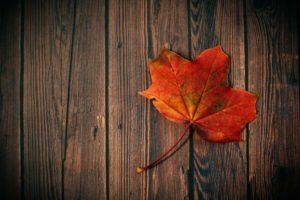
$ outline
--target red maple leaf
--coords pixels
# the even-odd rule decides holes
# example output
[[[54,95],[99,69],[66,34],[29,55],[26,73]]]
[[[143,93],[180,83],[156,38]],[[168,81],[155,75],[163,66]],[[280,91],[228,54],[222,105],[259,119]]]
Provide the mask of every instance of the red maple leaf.
[[[242,89],[231,88],[228,83],[229,57],[223,52],[221,46],[208,49],[201,53],[194,61],[190,61],[167,49],[163,49],[158,58],[150,61],[150,70],[152,81],[152,85],[146,90],[139,93],[141,95],[149,99],[153,99],[153,104],[160,113],[168,119],[175,122],[188,124],[185,130],[175,144],[159,158],[147,166],[136,169],[139,173],[155,165],[173,149],[181,140],[188,131],[191,126],[195,127],[199,135],[205,140],[212,142],[223,143],[237,141],[242,141],[241,132],[247,123],[256,118],[256,106],[257,96]]]

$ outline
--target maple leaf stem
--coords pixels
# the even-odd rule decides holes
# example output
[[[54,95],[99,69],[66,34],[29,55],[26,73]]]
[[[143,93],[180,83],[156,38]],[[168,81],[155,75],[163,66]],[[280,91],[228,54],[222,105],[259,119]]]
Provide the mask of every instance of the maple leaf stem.
[[[135,170],[139,173],[143,172],[148,169],[155,166],[157,164],[166,156],[180,143],[180,140],[181,142],[184,136],[185,136],[192,124],[193,123],[189,123],[178,139],[175,143],[174,145],[173,145],[164,153],[158,158],[154,161],[148,165],[147,165],[143,167],[139,167]]]

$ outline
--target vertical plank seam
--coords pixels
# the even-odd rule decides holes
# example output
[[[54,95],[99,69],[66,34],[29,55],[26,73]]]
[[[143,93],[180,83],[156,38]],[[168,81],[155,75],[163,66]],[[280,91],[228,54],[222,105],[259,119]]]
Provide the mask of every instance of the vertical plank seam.
[[[25,199],[24,180],[24,109],[23,105],[24,101],[23,99],[24,97],[24,22],[25,0],[21,0],[21,4],[20,27],[21,30],[20,37],[20,84],[19,92],[20,98],[20,146],[20,169],[21,195],[21,199]]]
[[[249,89],[248,84],[249,79],[248,76],[249,63],[248,60],[248,25],[246,7],[246,0],[243,0],[243,10],[244,32],[244,42],[245,66],[245,89],[247,90]],[[246,188],[247,194],[247,199],[251,199],[251,186],[249,181],[250,169],[250,143],[249,145],[250,139],[250,131],[248,123],[246,126],[246,161],[247,165],[246,172],[246,176],[247,190]]]
[[[191,61],[192,60],[191,56],[192,52],[191,37],[191,23],[190,16],[191,18],[190,4],[190,0],[187,0],[187,6],[188,12],[187,10],[188,18],[187,22],[188,30],[188,57]]]
[[[151,3],[149,0],[147,3],[147,24],[148,40],[148,58],[153,58],[153,51],[152,53],[153,46],[152,35],[151,20],[152,20],[151,17],[150,9],[151,7]],[[148,65],[148,62],[147,63]]]
[[[105,0],[105,185],[106,199],[108,200],[109,198],[109,148],[109,0]]]
[[[299,67],[299,62],[300,48],[300,38],[299,40],[300,36],[299,38],[300,30],[300,19],[299,21],[300,14],[299,9],[296,15],[298,20],[297,21],[297,31],[298,35],[297,33],[298,37],[297,36],[298,44],[298,65]],[[298,88],[300,85],[300,84],[298,84]],[[300,110],[298,107],[298,112]],[[298,73],[300,73],[299,70]]]
[[[193,134],[194,130],[191,128],[190,127],[189,140],[189,162],[188,179],[188,195],[189,199],[194,199],[194,169],[195,171],[194,162],[194,155],[193,151],[194,147],[193,138]]]
[[[64,199],[64,187],[65,189],[64,182],[64,176],[65,172],[64,170],[66,158],[68,141],[67,142],[68,136],[68,131],[69,111],[70,94],[71,88],[71,78],[72,72],[73,58],[74,40],[75,36],[76,16],[76,10],[77,4],[76,0],[74,0],[73,3],[72,30],[71,34],[70,49],[69,67],[68,76],[67,97],[67,101],[66,116],[65,125],[63,153],[62,161],[61,174],[61,198]]]
[[[152,34],[151,19],[152,21],[151,14],[151,1],[148,0],[147,3],[147,52],[148,60],[153,58],[153,51],[152,53],[153,47]],[[147,135],[145,138],[145,145],[146,143],[145,152],[145,159],[146,163],[150,163],[151,143],[151,106],[149,103],[147,109],[147,113],[148,117],[147,122]],[[146,192],[145,199],[149,199],[150,196],[151,198],[150,191],[150,174],[148,171],[145,176],[146,176],[146,182],[145,180],[146,186]],[[147,74],[146,77],[147,85],[149,82],[149,74]],[[148,63],[149,63],[147,60],[146,64],[148,67]]]
[[[188,188],[188,198],[190,199],[194,199],[194,159],[194,155],[193,151],[194,147],[193,140],[193,131],[195,131],[191,128],[190,127],[189,140],[189,162],[188,167],[189,167],[187,176],[188,182],[187,180]],[[190,0],[187,0],[187,15],[188,37],[188,55],[189,59],[193,59],[191,57],[192,52],[191,35],[191,15],[190,4]]]

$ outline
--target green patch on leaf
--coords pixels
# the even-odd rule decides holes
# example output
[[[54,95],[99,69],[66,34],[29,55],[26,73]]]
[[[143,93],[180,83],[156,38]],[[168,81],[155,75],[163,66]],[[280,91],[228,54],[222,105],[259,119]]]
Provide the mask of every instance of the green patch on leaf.
[[[218,111],[222,109],[224,105],[225,104],[221,101],[219,100],[215,102],[214,107],[215,111]]]
[[[187,93],[186,95],[185,93],[185,98],[190,102],[191,102],[193,106],[196,106],[197,103],[195,99],[194,98],[192,93]]]
[[[220,83],[220,86],[226,86],[226,81],[222,80]]]

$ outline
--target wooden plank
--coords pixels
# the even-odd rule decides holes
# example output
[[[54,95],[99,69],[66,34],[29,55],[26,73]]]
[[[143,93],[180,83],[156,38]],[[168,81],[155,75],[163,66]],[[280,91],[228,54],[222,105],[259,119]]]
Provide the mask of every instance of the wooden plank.
[[[0,6],[0,84],[0,160],[0,199],[19,199],[21,196],[21,178],[20,145],[20,68],[21,58],[20,43],[21,29],[20,25],[21,13],[21,9],[20,2],[18,0],[7,3],[1,1]]]
[[[191,34],[191,48],[192,58],[194,58],[204,49],[213,47],[219,43],[225,52],[230,56],[230,73],[229,77],[232,87],[245,88],[245,62],[244,39],[243,2],[236,0],[226,0],[224,1],[190,1],[189,8],[190,8]],[[194,177],[192,181],[194,188],[190,189],[194,194],[193,199],[245,199],[247,196],[247,169],[246,142],[240,143],[218,144],[211,144],[200,139],[198,135],[194,134],[192,147],[193,151],[192,155],[193,161],[190,165],[192,176]],[[246,141],[246,134],[244,133],[244,138]]]
[[[76,3],[76,14],[72,62],[71,69],[68,119],[69,119],[67,134],[66,159],[64,165],[64,193],[65,199],[106,199],[106,168],[105,155],[106,151],[105,110],[105,5],[104,0],[100,1],[94,0],[78,0]]]
[[[300,145],[299,124],[300,120],[299,103],[299,63],[297,27],[297,6],[296,2],[270,1],[247,1],[248,40],[249,64],[249,89],[261,95],[258,104],[259,115],[257,120],[250,124],[250,150],[249,189],[251,198],[260,199],[293,199],[295,194],[299,194],[300,188]]]
[[[174,1],[159,1],[151,0],[148,9],[148,54],[149,58],[153,59],[157,57],[164,46],[176,52],[185,58],[189,58],[189,48],[188,19],[188,8],[187,1],[182,1],[178,0]],[[149,176],[149,199],[184,199],[188,198],[188,188],[189,148],[189,144],[187,143],[164,162],[147,172]],[[183,124],[176,124],[163,117],[151,104],[150,111],[150,127],[147,144],[149,153],[148,162],[153,161],[175,143],[185,127]],[[149,75],[149,66],[147,66],[147,72]],[[150,84],[150,78],[148,78],[148,84]]]
[[[109,52],[109,127],[109,157],[110,161],[109,166],[110,177],[109,182],[109,197],[113,199],[123,198],[142,199],[166,198],[175,199],[180,199],[187,196],[187,185],[185,180],[186,176],[182,172],[187,170],[188,160],[188,147],[186,146],[170,159],[160,166],[142,174],[136,174],[135,168],[143,164],[147,164],[174,143],[183,128],[168,121],[162,117],[151,106],[151,118],[149,104],[144,98],[138,96],[137,92],[146,88],[149,83],[149,67],[147,63],[148,59],[158,55],[159,50],[162,48],[165,42],[169,42],[174,49],[185,56],[188,56],[187,14],[186,3],[178,2],[171,4],[171,2],[150,2],[150,5],[146,5],[145,2],[137,2],[110,1],[109,32],[110,41]],[[176,10],[178,4],[181,10]],[[147,38],[147,31],[151,34]],[[149,8],[150,12],[146,13]]]
[[[70,48],[72,27],[73,5],[71,1],[47,1],[25,1],[24,10],[24,113],[24,197],[27,199],[62,199],[62,163],[64,152],[64,139],[66,116],[68,81],[68,70],[70,63]]]
[[[148,140],[150,128],[149,123],[149,107],[147,101],[138,95],[138,92],[147,86],[148,74],[147,59],[148,59],[147,48],[147,10],[145,1],[131,1],[113,0],[109,2],[109,19],[108,24],[109,36],[109,44],[108,95],[108,102],[109,125],[108,129],[109,141],[109,199],[143,199],[147,197],[147,173],[139,174],[136,173],[136,168],[148,161],[147,146],[146,140]]]

